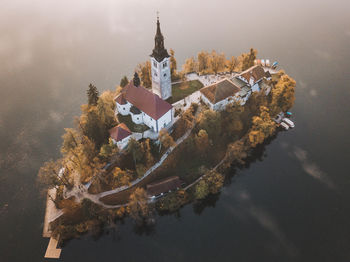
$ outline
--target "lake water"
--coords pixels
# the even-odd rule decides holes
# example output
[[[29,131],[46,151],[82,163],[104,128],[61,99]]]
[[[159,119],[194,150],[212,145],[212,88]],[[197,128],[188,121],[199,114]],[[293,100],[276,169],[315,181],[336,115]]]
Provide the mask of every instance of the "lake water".
[[[98,238],[86,237],[68,242],[62,252],[61,261],[350,261],[350,149],[350,105],[350,1],[270,1],[182,1],[86,1],[2,0],[0,12],[0,86],[1,92],[0,117],[0,261],[42,261],[48,242],[42,235],[45,200],[35,183],[37,172],[44,161],[58,157],[64,127],[72,126],[74,116],[79,114],[81,104],[86,101],[86,89],[91,81],[101,91],[115,88],[123,75],[131,76],[137,63],[147,60],[152,49],[155,31],[156,11],[160,11],[161,26],[167,49],[173,48],[179,65],[187,58],[202,50],[213,50],[236,56],[252,47],[257,48],[259,57],[278,61],[281,67],[297,81],[296,102],[292,109],[296,126],[293,130],[280,133],[258,154],[258,158],[247,168],[236,171],[219,196],[210,197],[203,206],[186,205],[177,215],[157,217],[155,227],[136,231],[130,220]]]

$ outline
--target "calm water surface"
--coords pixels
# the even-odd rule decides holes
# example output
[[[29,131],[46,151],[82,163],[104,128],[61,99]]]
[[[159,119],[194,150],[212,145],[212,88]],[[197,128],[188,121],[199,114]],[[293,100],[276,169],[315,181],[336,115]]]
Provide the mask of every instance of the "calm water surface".
[[[350,160],[349,118],[350,112],[350,1],[344,1],[224,1],[82,1],[36,1],[2,0],[0,12],[0,234],[0,261],[42,261],[48,240],[41,237],[44,212],[44,199],[35,184],[36,173],[45,160],[59,158],[59,148],[64,127],[72,126],[74,116],[79,114],[79,105],[86,101],[85,91],[91,81],[101,90],[113,89],[123,75],[131,75],[137,63],[147,60],[152,49],[155,30],[155,11],[159,10],[166,47],[175,49],[178,64],[201,50],[216,50],[230,56],[245,52],[251,47],[258,49],[260,58],[278,60],[282,68],[297,81],[296,102],[292,110],[295,116],[296,129],[279,134],[271,143],[257,153],[257,157],[248,168],[232,171],[234,175],[219,196],[210,197],[203,206],[186,205],[177,215],[157,217],[157,224],[152,228],[136,230],[130,220],[98,238],[88,237],[68,242],[62,252],[61,261],[350,261]]]

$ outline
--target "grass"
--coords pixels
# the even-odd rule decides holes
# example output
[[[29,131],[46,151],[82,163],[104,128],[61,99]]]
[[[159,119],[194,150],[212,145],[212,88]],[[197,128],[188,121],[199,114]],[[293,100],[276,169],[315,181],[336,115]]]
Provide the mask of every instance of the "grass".
[[[126,124],[127,127],[133,132],[137,132],[141,133],[149,129],[149,127],[143,124],[135,124],[132,120],[130,115],[124,116],[120,114],[118,114],[117,117],[119,122],[122,123]]]
[[[200,81],[196,80],[191,80],[193,81],[188,81],[172,85],[172,97],[167,100],[167,102],[171,103],[171,104],[176,102],[182,99],[200,89],[204,86],[203,85]]]

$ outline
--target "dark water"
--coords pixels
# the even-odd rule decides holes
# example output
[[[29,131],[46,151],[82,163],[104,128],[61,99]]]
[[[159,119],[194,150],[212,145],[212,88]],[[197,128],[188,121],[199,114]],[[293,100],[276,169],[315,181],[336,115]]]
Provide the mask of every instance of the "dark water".
[[[159,9],[166,47],[174,49],[179,64],[202,49],[222,51],[228,56],[245,52],[251,47],[258,49],[260,58],[275,60],[297,81],[296,100],[293,110],[295,117],[296,129],[281,133],[266,147],[261,156],[246,169],[235,171],[235,175],[219,196],[208,199],[206,207],[188,205],[177,215],[158,217],[155,228],[135,232],[133,224],[129,222],[97,240],[91,237],[71,241],[63,248],[62,261],[350,261],[350,173],[350,122],[350,36],[349,1],[241,1],[124,1],[60,1],[2,1],[0,10],[0,91],[0,261],[42,261],[48,240],[41,237],[44,212],[44,199],[35,185],[37,170],[45,160],[58,157],[63,128],[73,125],[73,116],[79,114],[79,105],[86,101],[85,92],[90,81],[102,90],[114,88],[123,74],[132,75],[135,65],[146,60],[152,49],[155,30],[155,12]]]

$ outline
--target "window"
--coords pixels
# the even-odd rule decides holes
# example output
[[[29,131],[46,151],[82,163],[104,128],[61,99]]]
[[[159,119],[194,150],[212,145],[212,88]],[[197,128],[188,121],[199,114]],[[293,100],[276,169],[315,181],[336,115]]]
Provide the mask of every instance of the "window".
[[[164,77],[166,77],[166,73],[164,73]]]
[[[156,68],[157,68],[157,64],[154,60],[153,62],[153,66]]]
[[[167,62],[164,62],[163,64],[163,68],[166,68],[167,66]]]
[[[154,76],[157,76],[157,73],[154,69]]]
[[[125,110],[125,107],[123,107],[123,110]]]

